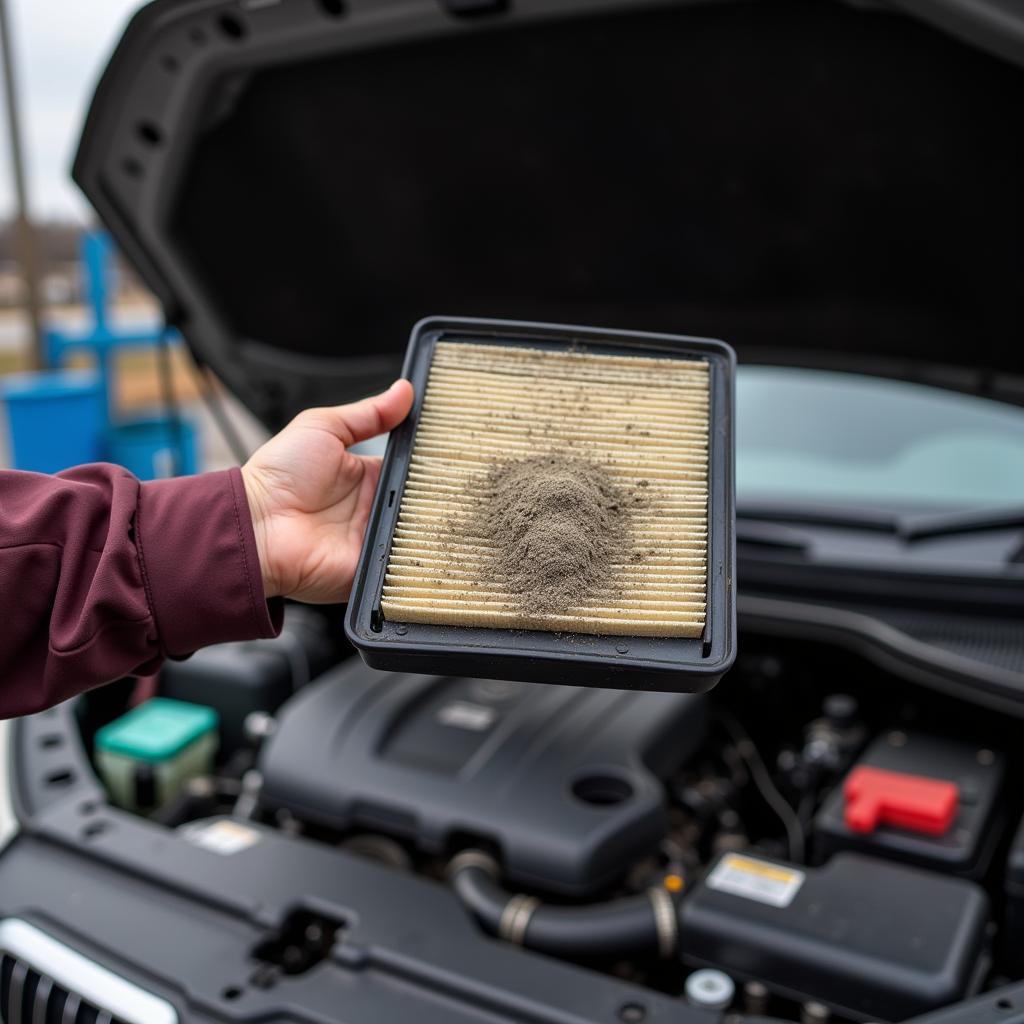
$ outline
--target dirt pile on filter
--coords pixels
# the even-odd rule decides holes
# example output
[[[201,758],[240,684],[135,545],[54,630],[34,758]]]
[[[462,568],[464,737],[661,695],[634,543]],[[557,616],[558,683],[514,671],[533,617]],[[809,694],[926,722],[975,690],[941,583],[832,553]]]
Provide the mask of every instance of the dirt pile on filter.
[[[542,455],[498,463],[485,475],[482,498],[470,520],[469,531],[494,546],[483,578],[502,583],[506,592],[526,610],[536,613],[560,612],[585,603],[594,592],[608,589],[612,565],[621,561],[629,546],[629,498],[602,465],[587,459],[552,455]]]

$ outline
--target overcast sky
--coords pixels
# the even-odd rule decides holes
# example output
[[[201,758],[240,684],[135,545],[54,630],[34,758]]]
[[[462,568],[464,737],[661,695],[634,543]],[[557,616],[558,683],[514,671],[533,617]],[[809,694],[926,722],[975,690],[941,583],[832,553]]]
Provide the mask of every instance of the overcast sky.
[[[142,4],[142,0],[6,0],[16,49],[16,63],[22,103],[22,124],[31,203],[35,216],[69,218],[84,222],[89,216],[88,206],[69,178],[69,169],[92,90],[105,62],[131,12]],[[10,216],[14,204],[6,121],[0,121],[0,219]]]

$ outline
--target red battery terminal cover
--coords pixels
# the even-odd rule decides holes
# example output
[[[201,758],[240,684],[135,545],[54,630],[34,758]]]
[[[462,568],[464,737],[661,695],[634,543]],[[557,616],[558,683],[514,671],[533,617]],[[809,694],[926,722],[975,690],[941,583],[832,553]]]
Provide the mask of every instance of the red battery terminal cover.
[[[850,772],[844,785],[845,806],[844,819],[846,826],[856,833],[869,834],[881,825],[888,825],[927,835],[941,836],[949,830],[957,813],[959,801],[959,787],[953,782],[880,769],[861,765]]]

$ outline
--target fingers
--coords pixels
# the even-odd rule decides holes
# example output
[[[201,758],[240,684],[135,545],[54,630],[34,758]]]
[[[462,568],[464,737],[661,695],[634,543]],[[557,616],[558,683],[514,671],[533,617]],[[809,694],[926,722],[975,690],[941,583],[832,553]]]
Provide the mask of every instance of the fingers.
[[[391,430],[404,420],[412,406],[414,394],[412,385],[408,380],[400,379],[393,383],[387,391],[351,404],[308,411],[305,415],[336,435],[346,447]]]

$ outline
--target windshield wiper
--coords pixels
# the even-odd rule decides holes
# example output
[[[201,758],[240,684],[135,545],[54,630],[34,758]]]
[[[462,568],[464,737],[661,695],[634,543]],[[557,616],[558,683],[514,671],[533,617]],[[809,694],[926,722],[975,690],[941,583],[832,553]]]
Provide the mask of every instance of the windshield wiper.
[[[1008,529],[1024,529],[1024,508],[1002,508],[929,515],[905,520],[899,531],[902,538],[909,542],[940,537]]]
[[[738,520],[813,526],[821,526],[873,531],[893,534],[900,533],[901,520],[893,514],[871,509],[759,505],[751,506],[745,505],[737,510]]]
[[[744,507],[737,512],[738,519],[811,526],[821,526],[871,531],[891,534],[908,543],[929,539],[973,533],[1003,530],[1024,529],[1024,508],[987,509],[917,515],[901,515],[872,509],[852,508],[803,508],[765,505]]]
[[[808,549],[808,539],[804,536],[787,526],[771,522],[746,521],[741,517],[737,521],[736,538],[738,544],[756,547],[766,551],[772,550],[789,554],[802,554]]]

